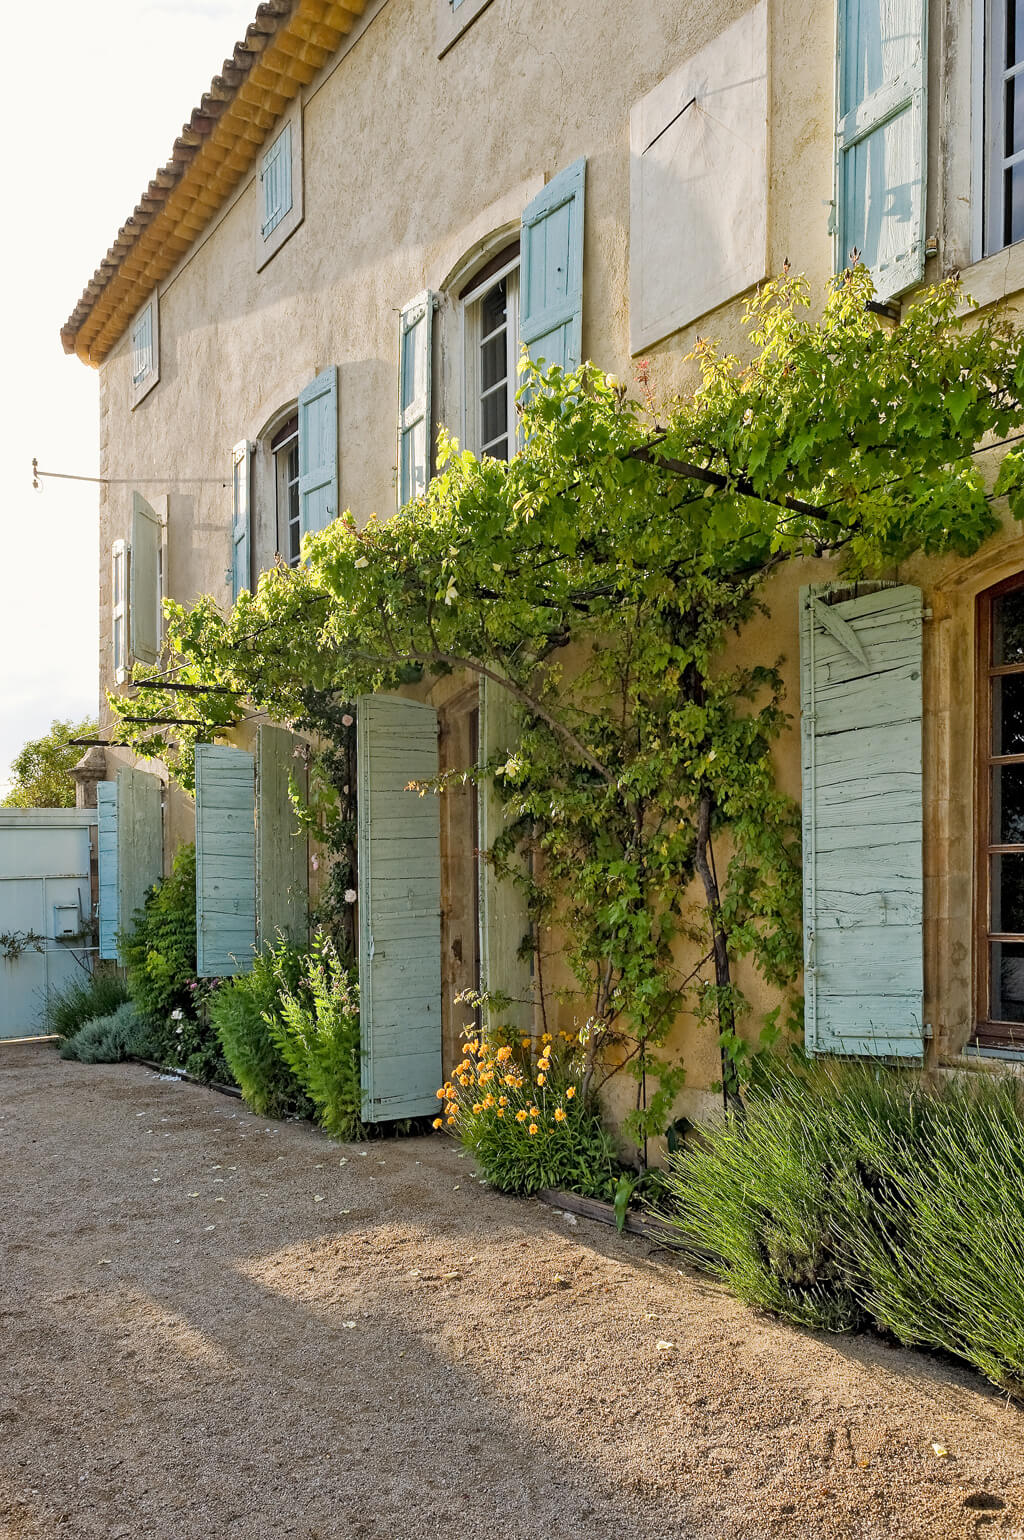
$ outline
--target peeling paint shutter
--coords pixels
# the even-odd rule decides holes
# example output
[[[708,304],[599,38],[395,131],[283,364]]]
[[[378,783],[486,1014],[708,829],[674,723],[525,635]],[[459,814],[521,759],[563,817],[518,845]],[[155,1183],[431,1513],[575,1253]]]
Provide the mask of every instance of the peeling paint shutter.
[[[924,271],[924,212],[926,185],[926,0],[838,0],[836,269],[847,265],[855,248],[872,273],[879,301],[890,300],[921,279]]]
[[[339,510],[338,473],[338,371],[335,365],[319,373],[301,392],[298,401],[300,530],[302,536],[323,530],[336,516]]]
[[[118,904],[117,810],[117,782],[108,780],[97,783],[97,824],[99,912],[99,957],[103,960],[117,960],[117,934],[120,923]]]
[[[433,316],[437,297],[427,290],[404,308],[400,320],[398,461],[398,495],[400,508],[423,493],[429,480],[432,444],[431,393]]]
[[[293,772],[301,790],[305,791],[306,769],[304,760],[294,754],[299,741],[288,729],[261,724],[257,736],[256,825],[256,906],[259,947],[273,945],[279,932],[296,945],[308,941],[308,855],[306,834],[300,828],[289,797],[289,773]]]
[[[357,702],[359,958],[361,1033],[363,1057],[363,1117],[371,1122],[429,1114],[437,1109],[436,1091],[441,1079],[440,861],[438,797],[407,790],[409,782],[433,778],[438,772],[437,719],[434,708],[397,697],[367,696]]]
[[[255,767],[253,754],[236,748],[211,744],[199,744],[195,754],[196,786],[197,968],[200,977],[223,977],[250,971],[256,935],[255,894]]]
[[[533,979],[530,959],[518,956],[520,945],[530,929],[525,892],[512,881],[499,879],[488,861],[480,859],[480,966],[482,991],[507,995],[515,1003],[500,1012],[488,1011],[488,1025],[512,1024],[518,1032],[533,1032]],[[481,677],[479,742],[481,764],[501,751],[514,749],[517,732],[517,718],[513,700],[507,691]],[[479,822],[481,851],[486,854],[502,831],[505,820],[504,803],[489,780],[479,786]]]
[[[251,523],[250,500],[251,470],[251,445],[244,440],[235,446],[232,455],[232,563],[231,567],[232,587],[232,603],[236,602],[241,592],[251,590]]]
[[[800,596],[806,1035],[808,1049],[818,1052],[919,1058],[923,1052],[922,695],[922,609],[920,589],[904,585],[829,604],[829,589],[803,588]]]
[[[264,155],[261,168],[261,180],[263,196],[263,209],[262,232],[264,238],[268,237],[292,207],[291,125],[287,124]]]
[[[578,367],[582,358],[582,318],[585,158],[580,159],[554,177],[523,211],[521,241],[520,336],[534,362],[543,359],[548,366],[557,364],[567,371]]]
[[[132,767],[120,767],[116,781],[117,866],[118,910],[121,925],[126,931],[132,929],[136,913],[142,909],[146,892],[163,875],[162,782],[157,775]]]
[[[159,517],[147,501],[134,491],[132,510],[131,573],[131,649],[134,659],[145,664],[156,664],[160,651],[161,618],[160,609],[160,560],[161,526]]]

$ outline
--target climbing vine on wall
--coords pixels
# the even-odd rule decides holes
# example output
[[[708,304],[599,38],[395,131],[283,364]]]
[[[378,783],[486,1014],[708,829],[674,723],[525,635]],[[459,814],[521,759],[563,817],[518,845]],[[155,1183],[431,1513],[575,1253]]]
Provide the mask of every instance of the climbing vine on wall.
[[[589,1087],[612,1069],[629,1069],[649,1086],[630,1121],[637,1140],[666,1125],[683,1071],[663,1049],[673,1021],[688,1012],[718,1034],[727,1097],[738,1099],[752,1036],[735,966],[743,958],[786,999],[801,967],[798,809],[777,785],[773,750],[788,720],[777,657],[743,665],[730,661],[729,642],[767,604],[769,578],[794,558],[825,558],[849,576],[884,572],[916,553],[972,552],[998,525],[992,499],[1004,494],[1015,517],[1024,514],[1024,460],[1008,453],[993,489],[975,449],[988,434],[1004,439],[1022,424],[1023,336],[995,313],[966,319],[955,282],[921,293],[897,325],[869,310],[870,276],[858,267],[832,284],[815,318],[806,282],[786,272],[747,301],[748,355],[744,360],[698,342],[693,393],[658,406],[645,379],[640,398],[590,364],[571,374],[523,367],[522,450],[511,463],[475,459],[441,432],[437,474],[422,497],[394,517],[360,523],[349,513],[305,544],[302,568],[272,570],[225,617],[212,599],[169,609],[173,676],[187,694],[138,677],[130,707],[114,698],[125,742],[166,758],[187,783],[193,745],[249,700],[281,721],[310,721],[310,701],[343,704],[364,692],[395,689],[418,667],[431,676],[463,670],[510,692],[520,714],[518,742],[484,769],[505,799],[508,823],[489,858],[526,885],[535,929],[562,937],[586,1024]],[[183,718],[173,748],[155,723],[172,709]],[[321,779],[333,785],[349,767],[327,757]],[[512,857],[528,842],[536,855],[529,877]]]

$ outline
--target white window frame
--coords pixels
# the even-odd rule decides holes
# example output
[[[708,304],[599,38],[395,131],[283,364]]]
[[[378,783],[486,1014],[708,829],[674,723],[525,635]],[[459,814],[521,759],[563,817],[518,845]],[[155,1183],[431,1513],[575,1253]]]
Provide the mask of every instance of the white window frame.
[[[301,511],[299,507],[297,490],[299,482],[298,457],[298,418],[296,405],[290,415],[294,422],[291,433],[273,448],[274,439],[289,423],[288,415],[269,439],[274,489],[275,524],[277,550],[288,566],[295,567],[299,565],[301,546]],[[293,450],[296,458],[294,476],[289,478],[286,469],[286,458]],[[293,523],[299,540],[293,556],[290,539]],[[295,518],[291,517],[289,494],[295,489],[296,503]]]
[[[1024,75],[1024,60],[1007,69],[1005,64],[1007,0],[987,0],[977,8],[982,20],[983,33],[981,69],[983,100],[982,123],[983,127],[982,214],[982,247],[984,255],[991,255],[1020,243],[1004,239],[1006,209],[1005,198],[1005,173],[1011,166],[1024,165],[1024,149],[1008,157],[1004,154],[1006,119],[1005,111],[1006,85],[1012,79]]]
[[[146,303],[138,312],[133,320],[129,333],[129,361],[131,396],[131,406],[133,411],[159,381],[159,312],[158,295],[155,290]],[[148,320],[150,334],[146,355],[140,357],[139,335]]]
[[[111,549],[111,648],[114,678],[117,684],[124,683],[128,676],[129,654],[129,556],[130,546],[127,540],[120,538],[113,542]]]
[[[438,57],[442,57],[462,34],[490,4],[492,0],[435,0],[436,8],[436,43]]]
[[[519,448],[517,406],[519,343],[519,289],[520,255],[516,254],[507,264],[469,291],[462,300],[461,439],[463,446],[478,455],[483,451],[480,416],[479,349],[483,340],[480,334],[481,301],[492,288],[503,279],[507,280],[506,305],[507,389],[507,422],[510,459]]]
[[[303,115],[301,99],[297,98],[276,125],[260,152],[256,175],[255,245],[257,271],[262,270],[301,224],[304,216],[303,201]],[[264,157],[277,141],[285,134],[290,134],[291,178],[291,206],[265,235],[263,230],[264,210],[261,170]]]

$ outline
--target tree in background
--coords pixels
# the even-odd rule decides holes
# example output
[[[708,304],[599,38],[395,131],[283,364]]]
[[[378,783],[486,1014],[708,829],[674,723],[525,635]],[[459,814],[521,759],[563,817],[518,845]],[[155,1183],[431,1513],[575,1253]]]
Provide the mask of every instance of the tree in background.
[[[0,806],[16,808],[51,807],[73,807],[75,803],[75,784],[69,772],[81,757],[82,748],[69,740],[95,735],[99,724],[92,718],[76,722],[54,719],[48,733],[38,739],[28,741],[12,762],[13,783],[9,792],[0,802]]]

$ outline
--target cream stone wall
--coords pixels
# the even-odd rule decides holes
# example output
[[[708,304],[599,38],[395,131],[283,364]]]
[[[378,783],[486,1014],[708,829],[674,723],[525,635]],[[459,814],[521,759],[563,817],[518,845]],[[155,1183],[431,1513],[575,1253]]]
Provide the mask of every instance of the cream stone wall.
[[[331,363],[339,366],[341,502],[361,520],[395,508],[398,318],[402,306],[426,287],[439,292],[434,420],[460,432],[458,288],[496,243],[515,234],[522,207],[554,174],[582,155],[587,159],[583,327],[583,355],[629,380],[629,113],[639,98],[746,12],[746,0],[562,0],[493,0],[438,60],[434,0],[371,0],[360,28],[301,98],[304,219],[271,259],[257,270],[258,178],[250,176],[159,290],[161,359],[159,384],[132,411],[129,339],[123,338],[101,369],[101,475],[129,483],[106,488],[100,503],[101,691],[110,687],[109,553],[112,540],[128,534],[131,488],[168,494],[168,593],[185,604],[207,592],[226,605],[230,598],[230,449],[243,437],[255,442],[254,521],[257,562],[269,565],[275,549],[269,437],[313,375]],[[932,1054],[955,1055],[971,1027],[971,913],[973,886],[973,618],[976,593],[1024,564],[1021,540],[1010,530],[971,562],[915,568],[933,615],[926,629],[927,1011],[935,1031]],[[768,0],[768,272],[788,259],[820,292],[832,269],[834,10],[814,0]],[[972,7],[968,0],[932,0],[928,230],[940,236],[928,277],[973,262],[971,204]],[[830,575],[821,563],[776,577],[769,592],[770,617],[749,626],[736,657],[782,656],[795,728],[779,746],[779,773],[786,789],[799,796],[797,588]],[[741,346],[741,304],[737,299],[647,351],[655,393],[664,396],[693,380],[686,354],[699,334]],[[684,1020],[675,1041],[690,1065],[691,1100],[718,1077],[713,1043]],[[986,300],[1011,281],[1018,252],[971,270]],[[171,843],[191,836],[191,805],[173,792],[168,816]],[[468,921],[456,913],[446,932],[449,951]],[[465,972],[453,953],[445,963],[452,983]],[[753,985],[754,1019],[771,1002]],[[464,724],[451,727],[449,743],[462,742]]]

